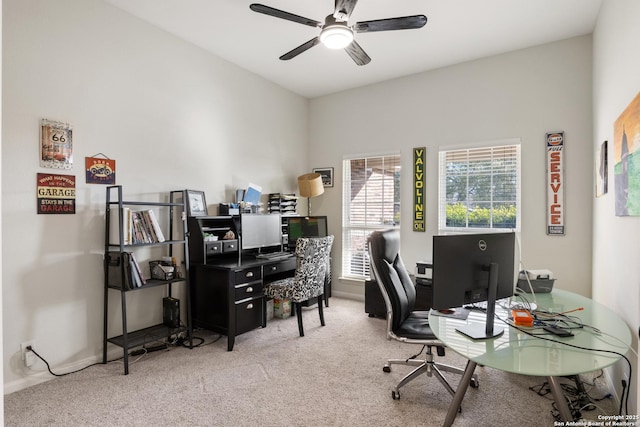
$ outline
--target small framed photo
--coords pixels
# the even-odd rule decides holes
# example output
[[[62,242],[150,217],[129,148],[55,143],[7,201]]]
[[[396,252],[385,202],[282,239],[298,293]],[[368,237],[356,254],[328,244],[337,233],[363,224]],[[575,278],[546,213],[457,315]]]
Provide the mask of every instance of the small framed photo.
[[[318,173],[321,175],[324,188],[325,187],[332,187],[334,186],[333,181],[334,169],[333,167],[329,167],[327,168],[314,168],[313,171],[314,173]]]
[[[187,216],[191,217],[202,216],[208,216],[207,207],[205,197],[205,193],[202,191],[189,190],[185,190],[186,196],[186,202]]]

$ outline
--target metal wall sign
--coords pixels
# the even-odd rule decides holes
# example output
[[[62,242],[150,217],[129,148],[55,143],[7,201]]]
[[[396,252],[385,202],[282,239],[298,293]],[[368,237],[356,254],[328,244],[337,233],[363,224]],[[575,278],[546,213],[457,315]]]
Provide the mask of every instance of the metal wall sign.
[[[564,184],[563,161],[564,132],[546,133],[547,171],[547,210],[546,214],[547,220],[547,235],[565,235],[564,212]]]
[[[76,202],[76,184],[74,175],[37,173],[37,214],[75,214]]]
[[[414,161],[414,206],[413,231],[425,232],[425,228],[425,177],[425,169],[426,147],[421,147],[415,148],[413,157]]]

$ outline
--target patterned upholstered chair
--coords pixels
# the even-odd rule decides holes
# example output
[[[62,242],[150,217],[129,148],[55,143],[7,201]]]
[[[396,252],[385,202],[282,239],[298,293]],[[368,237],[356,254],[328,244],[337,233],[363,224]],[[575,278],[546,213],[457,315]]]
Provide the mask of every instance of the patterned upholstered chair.
[[[322,303],[330,254],[334,236],[325,237],[302,237],[297,239],[295,251],[296,257],[296,268],[294,277],[275,281],[266,285],[264,291],[267,297],[290,300],[293,305],[292,309],[297,317],[300,337],[304,336],[302,313],[301,307],[304,302],[317,297],[318,301],[318,309],[321,325],[325,326]]]

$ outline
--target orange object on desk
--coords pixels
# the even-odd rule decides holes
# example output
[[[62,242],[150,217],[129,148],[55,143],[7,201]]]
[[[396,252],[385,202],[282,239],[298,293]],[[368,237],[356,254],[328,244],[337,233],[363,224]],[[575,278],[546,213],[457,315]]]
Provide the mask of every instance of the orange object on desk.
[[[514,323],[516,326],[520,326],[533,327],[533,318],[528,310],[520,309],[513,309],[512,312]]]

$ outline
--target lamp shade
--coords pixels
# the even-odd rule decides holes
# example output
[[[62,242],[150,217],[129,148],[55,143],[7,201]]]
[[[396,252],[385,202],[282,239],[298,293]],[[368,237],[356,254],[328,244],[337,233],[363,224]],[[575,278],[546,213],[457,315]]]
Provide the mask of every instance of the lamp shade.
[[[309,198],[318,196],[324,193],[324,188],[321,175],[317,173],[308,173],[298,177],[298,184],[300,196]]]

